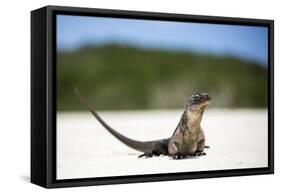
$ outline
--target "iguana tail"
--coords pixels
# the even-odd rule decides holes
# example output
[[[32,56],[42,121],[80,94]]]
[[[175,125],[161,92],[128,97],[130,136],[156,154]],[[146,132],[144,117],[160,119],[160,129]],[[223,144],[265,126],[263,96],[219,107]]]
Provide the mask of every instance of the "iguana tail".
[[[79,99],[81,103],[87,110],[91,112],[94,117],[102,124],[105,129],[120,141],[129,147],[134,149],[145,153],[151,153],[156,143],[160,141],[147,141],[145,142],[141,141],[137,141],[129,138],[123,135],[116,131],[112,128],[99,116],[97,112],[88,105],[85,100],[80,94],[77,88],[75,87],[74,86],[74,90]]]

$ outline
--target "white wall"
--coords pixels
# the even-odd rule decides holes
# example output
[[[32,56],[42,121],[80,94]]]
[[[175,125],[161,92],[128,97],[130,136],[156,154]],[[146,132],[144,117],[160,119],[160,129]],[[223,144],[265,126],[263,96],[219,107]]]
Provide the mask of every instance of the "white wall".
[[[253,1],[237,0],[233,1],[217,0],[208,1],[196,0],[192,1],[184,0],[172,0],[168,1],[160,0],[143,0],[138,2],[130,0],[102,0],[98,1],[90,0],[73,1],[67,0],[56,1],[30,0],[20,1],[10,0],[1,2],[0,20],[1,20],[0,41],[1,55],[1,74],[0,78],[1,98],[0,102],[1,120],[0,128],[2,132],[0,143],[0,159],[0,181],[1,185],[0,189],[1,193],[24,192],[45,192],[46,190],[28,183],[29,169],[30,113],[30,16],[29,11],[48,4],[53,5],[61,5],[89,7],[132,10],[166,12],[179,13],[209,15],[275,19],[275,75],[280,74],[280,38],[281,30],[280,23],[281,19],[280,6],[277,0],[257,1]],[[279,84],[281,78],[276,76],[275,82],[277,86],[275,91],[276,107],[275,113],[277,116],[275,129],[276,149],[275,155],[276,171],[275,175],[241,177],[195,180],[150,183],[132,184],[64,189],[53,190],[48,192],[64,193],[68,192],[91,193],[102,193],[115,192],[134,193],[171,192],[175,193],[179,192],[188,193],[242,193],[246,192],[251,193],[256,192],[261,193],[265,193],[271,190],[280,190],[280,158],[279,149],[281,145],[279,140],[281,123],[278,117],[280,114],[280,100],[281,96]]]

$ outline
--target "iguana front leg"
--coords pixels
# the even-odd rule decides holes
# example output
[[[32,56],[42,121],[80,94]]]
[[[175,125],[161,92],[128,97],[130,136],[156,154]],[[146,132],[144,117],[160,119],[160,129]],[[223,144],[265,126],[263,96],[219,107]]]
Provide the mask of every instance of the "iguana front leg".
[[[194,154],[195,156],[199,156],[206,155],[206,153],[204,151],[205,147],[206,149],[205,142],[205,135],[203,129],[201,128],[199,132],[199,136],[198,137],[199,141],[197,142],[197,146],[196,150]]]
[[[183,157],[183,155],[179,153],[179,146],[177,142],[173,142],[169,147],[169,155],[174,159],[182,159]]]

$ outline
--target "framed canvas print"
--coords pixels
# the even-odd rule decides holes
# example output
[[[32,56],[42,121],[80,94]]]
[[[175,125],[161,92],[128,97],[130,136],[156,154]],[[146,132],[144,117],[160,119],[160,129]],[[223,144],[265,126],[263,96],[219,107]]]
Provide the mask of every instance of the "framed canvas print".
[[[274,173],[273,102],[273,20],[267,20],[174,14],[83,8],[48,6],[31,12],[31,182],[47,188],[171,180],[248,175],[269,174]]]

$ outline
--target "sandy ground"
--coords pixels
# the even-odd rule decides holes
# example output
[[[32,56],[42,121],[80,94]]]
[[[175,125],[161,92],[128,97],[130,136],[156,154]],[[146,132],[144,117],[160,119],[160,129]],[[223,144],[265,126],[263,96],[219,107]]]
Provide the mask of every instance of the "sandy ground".
[[[59,113],[57,121],[57,179],[81,178],[113,176],[162,173],[216,170],[227,169],[266,167],[267,163],[268,136],[267,129],[267,111],[260,109],[234,109],[230,110],[226,109],[209,109],[205,113],[202,123],[202,126],[205,131],[207,143],[212,148],[205,151],[208,154],[205,156],[179,160],[174,160],[167,156],[138,159],[139,152],[131,149],[121,143],[105,130],[88,112],[72,113]],[[170,136],[178,123],[183,110],[173,110],[171,111],[149,111],[115,112],[100,112],[100,114],[113,128],[131,138],[139,140],[151,140],[165,138]]]

